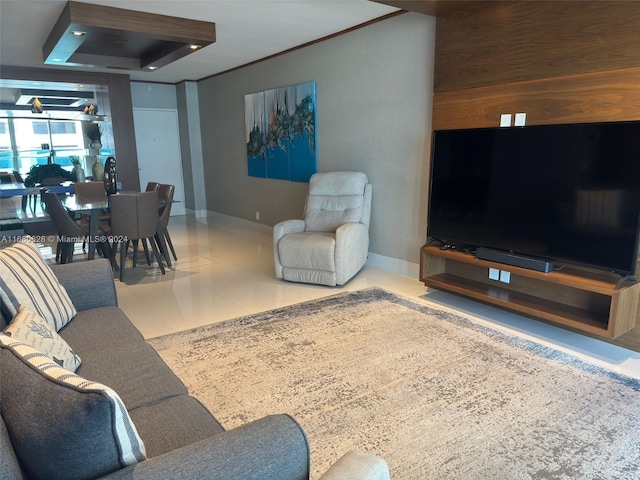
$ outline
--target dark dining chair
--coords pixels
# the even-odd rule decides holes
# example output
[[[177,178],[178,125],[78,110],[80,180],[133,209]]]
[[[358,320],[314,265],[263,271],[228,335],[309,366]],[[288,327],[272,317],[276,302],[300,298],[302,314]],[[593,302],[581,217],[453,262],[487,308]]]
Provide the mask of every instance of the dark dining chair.
[[[176,186],[167,184],[160,184],[158,188],[159,200],[167,202],[159,208],[159,213],[160,223],[162,228],[158,235],[163,235],[165,241],[172,253],[173,259],[177,261],[177,257],[175,251],[168,229],[168,224]]]
[[[160,183],[156,182],[148,182],[145,191],[156,191],[160,185]]]
[[[74,185],[74,190],[76,198],[76,203],[83,204],[107,202],[108,198],[104,188],[104,182],[76,182]],[[102,232],[110,232],[110,222],[111,216],[107,209],[98,215],[98,227]],[[90,214],[80,214],[80,221],[83,227],[89,228],[90,218]],[[83,242],[83,252],[86,247],[86,242]]]
[[[158,194],[156,190],[149,192],[137,192],[117,194],[110,197],[111,223],[111,234],[114,239],[112,247],[112,263],[115,263],[116,250],[120,246],[120,282],[124,279],[125,264],[129,243],[136,240],[148,240],[152,248],[155,259],[160,267],[162,274],[166,274],[161,254],[157,246],[155,236],[159,227],[158,206]]]
[[[56,260],[63,264],[72,262],[73,258],[75,243],[80,241],[84,241],[89,232],[88,229],[77,223],[72,219],[64,207],[57,193],[49,191],[44,191],[42,196],[48,214],[57,230],[58,236]],[[104,257],[109,258],[111,256],[108,242],[97,242],[97,249]]]
[[[22,201],[21,206],[22,210],[26,210],[26,206],[31,206],[32,211],[35,211],[38,195],[22,195]],[[13,176],[16,183],[24,184],[24,180],[22,176],[18,170],[13,170]]]

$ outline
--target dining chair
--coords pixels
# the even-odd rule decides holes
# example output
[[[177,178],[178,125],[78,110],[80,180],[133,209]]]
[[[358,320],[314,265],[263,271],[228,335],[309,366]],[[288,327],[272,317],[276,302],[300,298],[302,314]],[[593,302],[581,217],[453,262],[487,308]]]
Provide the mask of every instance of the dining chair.
[[[22,197],[21,206],[22,210],[26,210],[26,207],[29,206],[31,207],[32,211],[36,212],[35,211],[37,203],[38,195],[30,195],[23,195]],[[16,183],[24,184],[24,179],[18,170],[13,170],[13,176]]]
[[[176,186],[167,184],[160,184],[158,188],[159,200],[167,202],[159,208],[159,213],[160,223],[162,228],[158,235],[163,235],[164,239],[172,252],[173,259],[177,261],[177,258],[173,244],[168,231],[168,224]]]
[[[95,182],[78,182],[74,183],[74,189],[77,203],[88,203],[105,202],[108,198],[106,194],[103,182]]]
[[[156,191],[160,185],[160,183],[156,182],[148,182],[145,191]]]
[[[104,186],[104,182],[97,182],[78,182],[74,183],[74,189],[76,197],[76,202],[80,204],[97,203],[107,202],[108,198]],[[111,215],[108,211],[104,211],[98,215],[98,228],[104,232],[109,232]],[[90,222],[90,214],[80,214],[80,221],[87,229]],[[83,242],[83,251],[85,251],[86,246],[86,242]]]
[[[149,192],[136,192],[116,194],[110,196],[111,222],[111,234],[114,239],[112,247],[112,263],[115,263],[115,258],[118,245],[120,249],[120,282],[124,279],[125,262],[130,241],[147,239],[152,248],[155,259],[160,267],[162,274],[166,274],[161,254],[157,246],[155,236],[159,227],[158,206],[158,191]]]
[[[44,191],[42,196],[48,214],[57,230],[58,235],[56,260],[63,264],[72,263],[75,243],[81,240],[85,240],[88,233],[88,227],[84,227],[73,220],[64,207],[58,195],[51,191]],[[97,242],[98,251],[106,258],[111,258],[108,242]]]

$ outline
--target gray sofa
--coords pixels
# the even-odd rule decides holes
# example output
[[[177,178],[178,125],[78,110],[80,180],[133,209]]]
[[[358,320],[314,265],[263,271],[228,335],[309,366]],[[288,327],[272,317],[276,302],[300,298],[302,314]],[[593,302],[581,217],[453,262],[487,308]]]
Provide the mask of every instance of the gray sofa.
[[[309,445],[302,429],[293,418],[284,414],[271,415],[227,432],[202,404],[188,393],[183,383],[167,366],[117,305],[117,299],[111,266],[106,259],[52,266],[53,271],[68,293],[78,314],[58,332],[80,357],[82,362],[76,373],[82,377],[109,386],[119,395],[146,449],[146,460],[113,471],[100,478],[123,479],[300,479],[309,479]],[[0,366],[0,391],[2,418],[0,425],[0,479],[30,478],[30,464],[40,461],[37,454],[21,459],[12,443],[21,439],[17,438],[30,432],[12,432],[12,423],[6,416],[10,410],[15,416],[17,399],[11,396],[12,383],[5,379],[6,368],[23,368],[7,355],[2,355]],[[386,479],[390,476],[385,462],[377,457],[359,452],[348,452],[324,478]],[[73,452],[67,452],[58,467],[64,469],[65,462],[91,462],[92,458],[73,458]],[[5,318],[0,321],[3,330],[9,321]],[[39,425],[33,425],[34,435]]]

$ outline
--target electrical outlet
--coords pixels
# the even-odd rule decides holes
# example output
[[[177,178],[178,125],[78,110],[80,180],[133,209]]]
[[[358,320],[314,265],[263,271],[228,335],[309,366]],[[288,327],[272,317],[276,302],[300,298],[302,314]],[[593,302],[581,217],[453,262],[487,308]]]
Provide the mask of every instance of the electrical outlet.
[[[495,268],[489,268],[489,279],[494,280],[499,280],[499,270]]]
[[[510,127],[511,125],[512,114],[501,114],[500,121],[500,127]]]
[[[526,122],[526,113],[516,113],[515,116],[515,121],[514,125],[517,126],[525,126]]]
[[[255,215],[255,219],[258,220],[260,220],[260,212],[258,211],[256,211]]]
[[[502,282],[508,284],[510,283],[510,272],[508,271],[500,271],[500,282]]]

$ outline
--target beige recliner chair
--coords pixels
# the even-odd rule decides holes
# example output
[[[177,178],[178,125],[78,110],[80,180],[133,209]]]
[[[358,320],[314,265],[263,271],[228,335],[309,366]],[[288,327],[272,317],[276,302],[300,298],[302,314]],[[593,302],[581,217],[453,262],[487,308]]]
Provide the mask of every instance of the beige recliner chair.
[[[274,257],[276,276],[289,281],[335,286],[344,284],[356,274],[365,264],[368,253],[372,187],[365,173],[359,172],[328,172],[314,174],[309,180],[309,193],[307,198],[303,220],[288,220],[278,223],[274,228]]]

